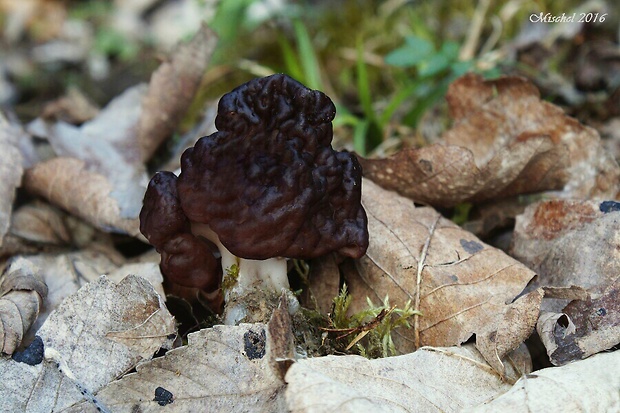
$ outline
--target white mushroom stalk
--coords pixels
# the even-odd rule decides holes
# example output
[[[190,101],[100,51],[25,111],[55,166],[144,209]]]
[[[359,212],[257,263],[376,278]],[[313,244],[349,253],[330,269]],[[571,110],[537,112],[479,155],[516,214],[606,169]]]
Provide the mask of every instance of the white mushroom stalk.
[[[224,319],[225,324],[236,325],[247,316],[248,309],[243,305],[231,306],[227,305],[235,298],[244,297],[257,290],[279,293],[283,290],[290,292],[290,287],[287,272],[287,258],[278,257],[261,260],[255,260],[238,257],[231,253],[221,242],[217,234],[205,224],[192,222],[191,227],[192,234],[207,239],[217,246],[221,255],[221,262],[224,278],[226,273],[236,266],[238,272],[236,282],[233,286],[224,290],[224,299],[227,304]],[[289,293],[291,301],[294,297]]]

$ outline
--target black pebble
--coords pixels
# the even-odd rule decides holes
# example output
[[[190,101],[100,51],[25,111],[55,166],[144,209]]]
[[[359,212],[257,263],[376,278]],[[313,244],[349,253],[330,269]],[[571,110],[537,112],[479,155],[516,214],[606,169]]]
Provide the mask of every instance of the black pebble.
[[[15,352],[12,357],[15,361],[25,363],[32,366],[40,364],[43,360],[44,356],[44,344],[42,340],[39,336],[35,336],[35,338],[29,346],[24,350],[19,352]]]

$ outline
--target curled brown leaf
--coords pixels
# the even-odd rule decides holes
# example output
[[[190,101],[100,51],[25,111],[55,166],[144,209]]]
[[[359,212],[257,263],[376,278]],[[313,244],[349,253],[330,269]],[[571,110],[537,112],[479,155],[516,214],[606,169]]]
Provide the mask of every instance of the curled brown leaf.
[[[15,210],[12,220],[11,233],[25,240],[37,243],[57,245],[67,245],[71,243],[71,234],[69,229],[64,221],[62,213],[57,209],[48,204],[40,202],[36,202],[30,204],[24,205]]]
[[[605,150],[596,131],[567,116],[560,108],[541,100],[537,88],[521,77],[507,77],[486,81],[474,74],[468,74],[456,80],[450,87],[446,97],[454,122],[453,127],[442,136],[441,143],[418,149],[407,148],[387,159],[360,159],[366,176],[384,187],[394,190],[419,202],[447,208],[463,202],[479,202],[521,194],[562,189],[562,195],[569,197],[614,196],[618,191],[618,180],[620,169],[615,161]]]
[[[0,352],[7,354],[13,354],[20,344],[29,329],[37,318],[48,291],[47,285],[43,281],[40,275],[40,269],[33,265],[28,260],[18,259],[12,263],[2,281],[1,287],[0,310]]]

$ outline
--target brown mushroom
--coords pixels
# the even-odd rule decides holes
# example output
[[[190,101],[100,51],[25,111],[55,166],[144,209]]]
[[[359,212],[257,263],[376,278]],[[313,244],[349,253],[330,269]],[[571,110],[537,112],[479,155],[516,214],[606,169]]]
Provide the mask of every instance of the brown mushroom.
[[[172,217],[157,219],[171,228],[170,232],[187,234],[188,224],[193,235],[210,240],[220,249],[223,270],[236,266],[238,273],[237,284],[226,293],[227,301],[231,294],[241,295],[251,288],[278,290],[289,287],[286,269],[286,258],[308,259],[335,252],[348,257],[360,258],[368,247],[367,217],[361,203],[361,168],[356,158],[346,151],[338,152],[332,148],[332,121],[335,115],[335,107],[329,98],[321,92],[311,90],[286,75],[274,75],[265,78],[255,79],[235,89],[220,99],[216,121],[218,132],[200,139],[194,147],[186,150],[181,159],[181,172],[176,182],[176,194],[167,196],[171,205],[164,208]],[[154,235],[147,233],[152,224],[146,223],[142,231],[150,242]],[[229,322],[239,321],[239,315],[231,315]],[[150,208],[145,199],[144,209]]]

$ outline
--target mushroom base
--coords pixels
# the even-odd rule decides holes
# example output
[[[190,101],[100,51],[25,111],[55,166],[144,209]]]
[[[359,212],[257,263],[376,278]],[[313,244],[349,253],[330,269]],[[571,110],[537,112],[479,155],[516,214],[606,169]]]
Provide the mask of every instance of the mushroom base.
[[[231,253],[221,242],[217,234],[206,225],[198,223],[192,223],[191,230],[194,235],[204,237],[216,245],[221,255],[221,261],[224,277],[222,284],[225,302],[225,309],[224,316],[225,324],[233,325],[242,322],[255,322],[268,320],[274,307],[269,302],[272,295],[276,298],[276,306],[282,290],[286,290],[290,296],[289,309],[299,308],[298,300],[290,292],[290,287],[287,272],[287,262],[286,258],[277,257],[264,260],[255,260],[240,258]],[[262,306],[257,298],[267,301],[267,307],[271,309],[265,318],[261,311]]]
[[[259,322],[266,323],[271,317],[274,311],[280,303],[283,293],[286,296],[289,314],[293,315],[299,310],[300,305],[297,299],[289,289],[282,289],[281,292],[254,289],[242,295],[232,294],[228,297],[223,316],[224,325],[237,325],[241,323],[254,323]]]

